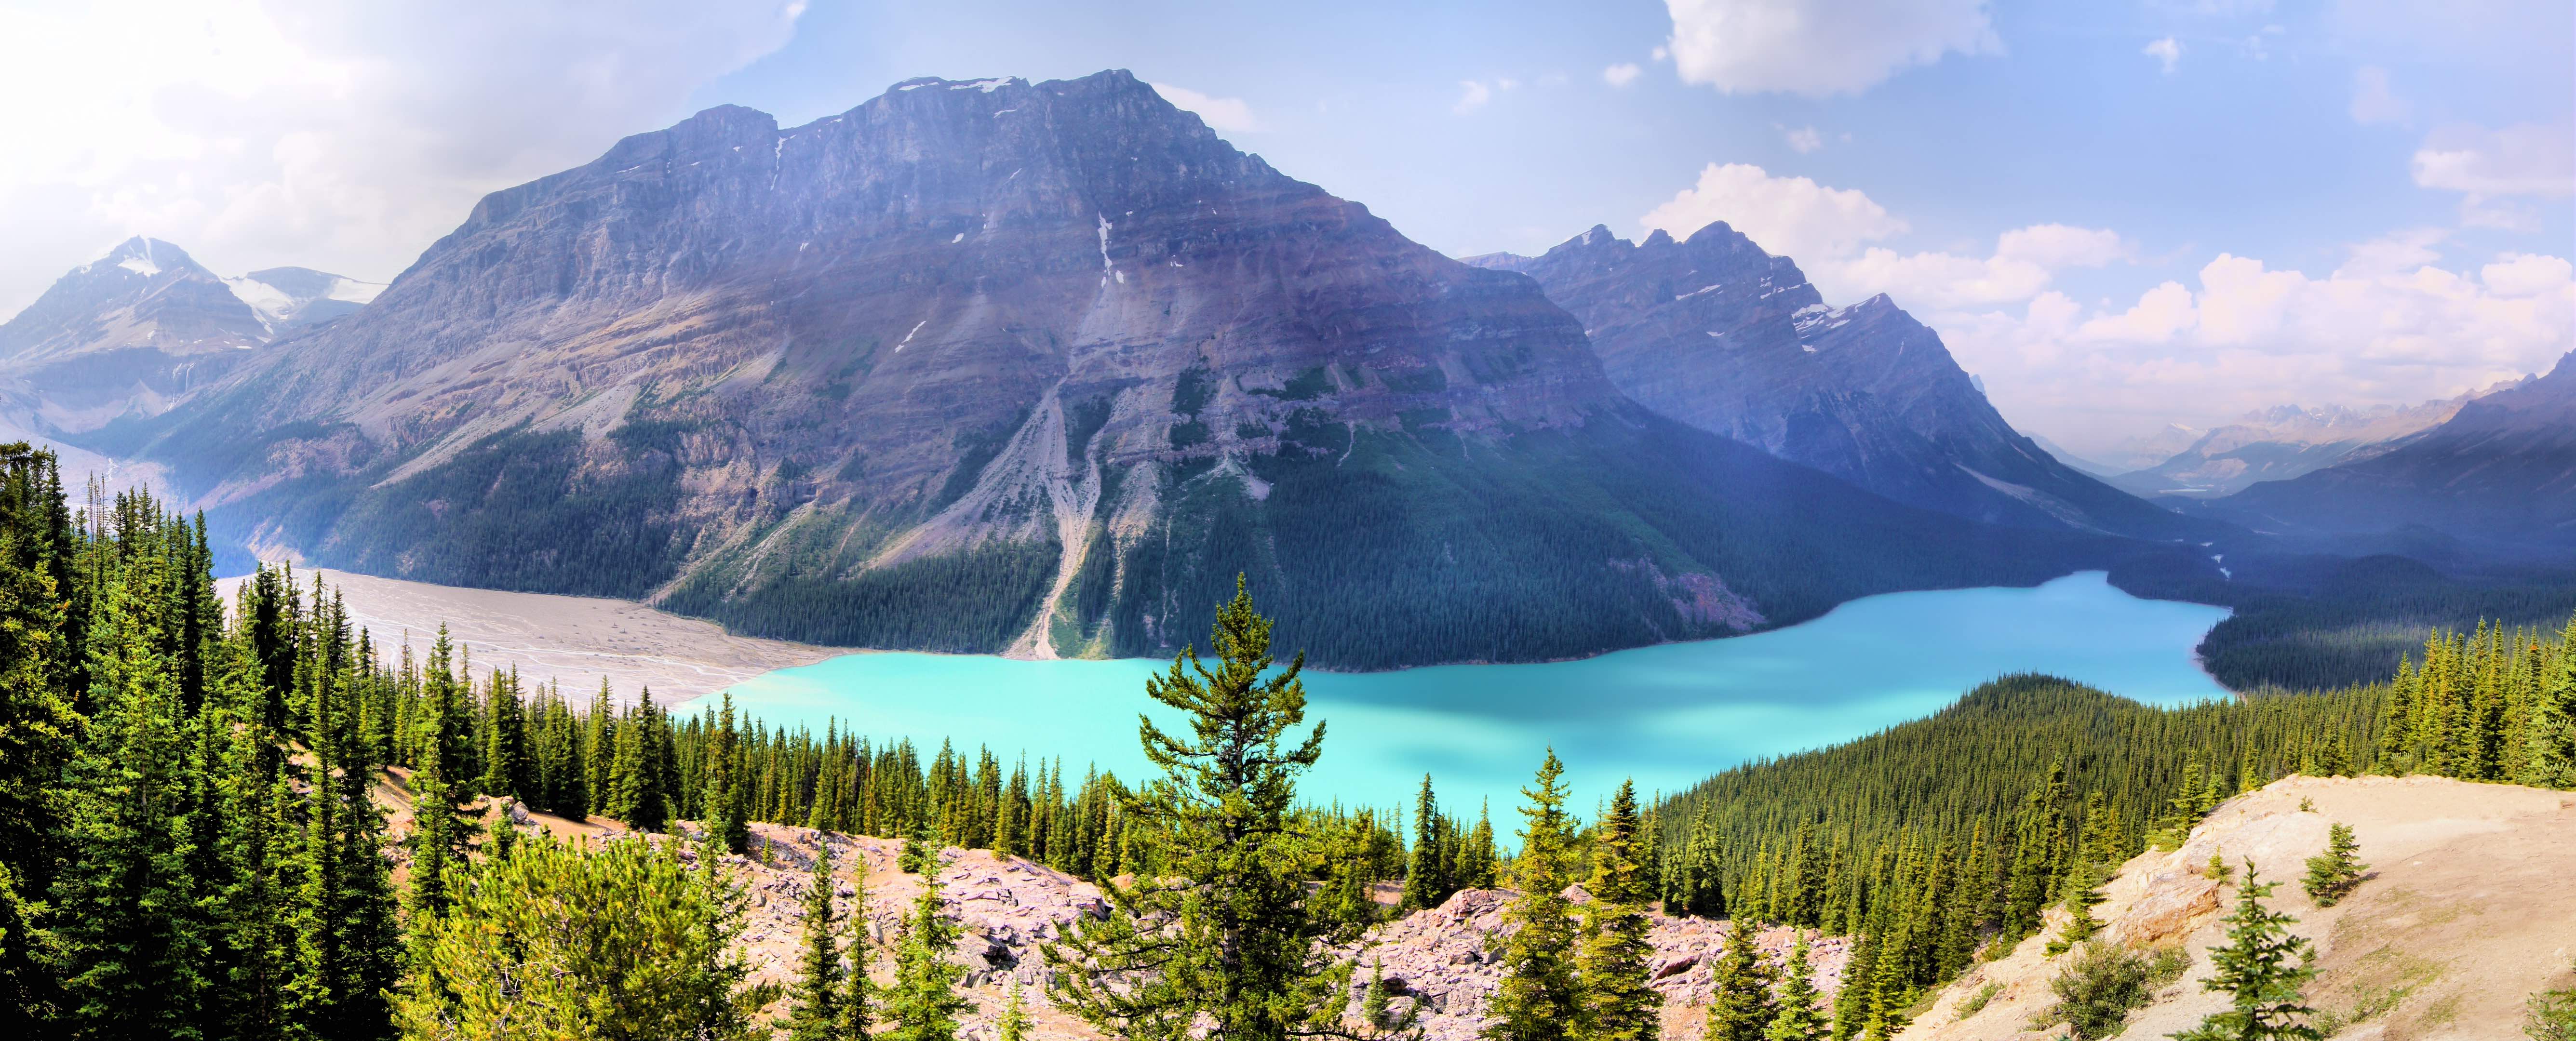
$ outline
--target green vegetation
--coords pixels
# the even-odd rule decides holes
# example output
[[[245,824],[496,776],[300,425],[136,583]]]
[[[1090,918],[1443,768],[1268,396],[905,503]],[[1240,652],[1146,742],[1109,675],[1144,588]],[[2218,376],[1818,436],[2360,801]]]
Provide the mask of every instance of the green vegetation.
[[[2315,975],[2309,941],[2289,933],[2286,927],[2297,920],[2265,908],[2262,901],[2278,883],[2262,883],[2249,859],[2237,906],[2223,921],[2230,925],[2228,944],[2211,949],[2215,970],[2203,986],[2206,991],[2230,995],[2231,1009],[2211,1015],[2193,1029],[2173,1036],[2179,1041],[2318,1041],[2324,1035],[2306,1021],[2316,1011],[2303,1003],[2302,986]]]
[[[577,1037],[647,1041],[666,1038],[752,1039],[770,1036],[757,1012],[778,996],[777,987],[748,984],[749,968],[730,947],[741,926],[743,895],[719,875],[684,864],[674,846],[618,841],[584,852],[543,836],[514,842],[508,854],[489,856],[472,866],[452,908],[418,928],[409,974],[395,1008],[395,1020],[408,1038]]]
[[[2307,874],[2303,884],[2306,893],[2321,907],[2332,907],[2357,886],[2367,868],[2356,856],[2358,845],[2350,826],[2338,822],[2331,825],[2327,850],[2306,860]]]

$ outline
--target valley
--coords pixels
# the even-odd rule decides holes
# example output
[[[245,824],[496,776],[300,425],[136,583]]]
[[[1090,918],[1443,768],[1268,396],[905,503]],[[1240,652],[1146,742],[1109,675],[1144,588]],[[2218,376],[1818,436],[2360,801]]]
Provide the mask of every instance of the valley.
[[[79,10],[0,11],[0,134],[34,161],[3,170],[0,351],[0,992],[30,1037],[73,1041],[1823,1041],[2576,1041],[2576,288],[2564,113],[2526,102],[2576,81],[2562,21],[2462,62],[2387,44],[2432,35],[2414,12],[2154,4],[2114,17],[1985,0],[1856,13],[1824,0],[1674,0],[1662,10],[1415,11],[1400,5],[993,5],[750,4],[337,10],[275,1],[86,26]],[[2511,2],[2443,32],[2531,16]]]

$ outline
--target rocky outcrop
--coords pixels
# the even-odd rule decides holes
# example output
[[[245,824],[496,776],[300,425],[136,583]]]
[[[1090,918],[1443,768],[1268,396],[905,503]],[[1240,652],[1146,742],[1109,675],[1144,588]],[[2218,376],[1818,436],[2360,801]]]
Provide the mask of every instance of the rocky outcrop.
[[[2189,954],[2189,968],[2129,1018],[2123,1037],[2161,1037],[2192,1027],[2227,1001],[2200,986],[2212,970],[2207,950],[2226,941],[2223,917],[2236,901],[2248,858],[2265,881],[2281,883],[2267,903],[2300,919],[2291,931],[2314,941],[2319,975],[2304,989],[2307,1002],[2343,1029],[2337,1038],[2499,1038],[2520,1036],[2525,997],[2576,983],[2569,953],[2576,942],[2576,890],[2564,882],[2576,869],[2576,793],[2418,777],[2289,778],[2229,801],[2213,811],[2177,849],[2147,851],[2122,866],[2096,910],[2108,939],[2142,951],[2166,946]],[[2034,1035],[2028,1024],[2056,1001],[2049,986],[2072,955],[2049,957],[2038,935],[1997,961],[1972,967],[1918,1014],[1901,1037],[1907,1041],[1985,1041],[2064,1036],[2064,1027]],[[2323,850],[2331,823],[2352,825],[2369,871],[2359,889],[2332,908],[2318,908],[2299,889],[2305,859]],[[2224,882],[2204,875],[2213,853],[2233,867]],[[2064,911],[2051,910],[2046,932],[2052,936],[2064,923]]]
[[[1660,230],[1633,244],[1598,226],[1534,258],[1500,254],[1469,259],[1479,266],[1526,273],[1582,322],[1607,375],[1620,389],[1658,412],[1840,476],[1895,500],[1987,521],[2027,527],[2094,529],[2171,538],[2185,522],[2065,465],[2010,427],[1953,359],[1937,335],[1881,294],[1845,308],[1828,305],[1790,258],[1770,254],[1722,221],[1678,241]]]

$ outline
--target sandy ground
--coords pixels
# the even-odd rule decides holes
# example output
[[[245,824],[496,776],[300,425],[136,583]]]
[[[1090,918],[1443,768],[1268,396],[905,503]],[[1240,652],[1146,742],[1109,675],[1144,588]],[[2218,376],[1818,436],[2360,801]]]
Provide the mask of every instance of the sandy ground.
[[[2300,919],[2293,931],[2314,941],[2319,975],[2305,990],[2309,1004],[2344,1021],[2332,1037],[2349,1041],[2520,1038],[2525,998],[2539,990],[2576,986],[2576,793],[2421,777],[2337,779],[2292,777],[2221,805],[2179,851],[2145,853],[2126,864],[2097,911],[2111,936],[2138,948],[2179,944],[2193,959],[2183,979],[2159,991],[2153,1004],[2132,1015],[2121,1038],[2159,1038],[2190,1027],[2225,1005],[2223,996],[2203,991],[2211,946],[2225,942],[2223,922],[2239,888],[2200,875],[2214,850],[2239,867],[2251,856],[2265,880],[2282,882],[2268,904]],[[2032,938],[2003,960],[1969,970],[1901,1036],[1907,1040],[1982,1041],[2063,1037],[2063,1026],[2041,1035],[2026,1032],[2032,1017],[2054,1003],[2048,985],[2065,960],[2044,958],[2044,938]],[[2306,858],[2321,851],[2331,822],[2351,824],[2370,872],[2354,893],[2332,908],[2318,908],[2299,888]],[[1992,984],[1992,1003],[1962,1017],[1965,1000]],[[2051,911],[2052,933],[2064,915]]]
[[[518,670],[525,684],[559,680],[568,697],[586,698],[605,677],[619,703],[629,703],[648,685],[658,704],[667,707],[776,669],[811,664],[849,651],[775,640],[734,636],[713,622],[682,617],[623,600],[461,588],[325,570],[320,572],[326,584],[340,591],[354,625],[370,630],[382,654],[391,659],[396,644],[408,640],[416,655],[425,655],[441,623],[469,657],[478,677],[494,668]],[[243,579],[219,580],[224,595],[230,599]],[[313,571],[298,567],[297,582],[309,592]]]

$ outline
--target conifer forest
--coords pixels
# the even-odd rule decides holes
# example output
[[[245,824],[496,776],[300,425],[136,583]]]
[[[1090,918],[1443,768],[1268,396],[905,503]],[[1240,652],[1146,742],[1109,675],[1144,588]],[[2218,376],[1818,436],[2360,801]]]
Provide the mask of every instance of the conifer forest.
[[[1328,745],[1248,594],[1221,609],[1206,660],[1186,655],[1143,691],[1190,723],[1142,735],[1159,777],[1121,778],[1083,765],[768,726],[721,704],[688,714],[476,668],[441,635],[424,657],[384,653],[323,584],[267,567],[230,604],[217,597],[204,527],[139,492],[71,499],[47,453],[8,446],[0,508],[0,984],[45,1035],[88,1038],[760,1037],[792,1019],[795,1037],[851,1037],[872,1029],[933,1041],[956,1030],[936,901],[890,951],[896,983],[869,983],[863,941],[844,966],[827,902],[797,996],[755,984],[731,949],[744,897],[711,857],[745,850],[752,821],[1021,857],[1104,885],[1110,908],[1048,950],[1055,1005],[1114,1035],[1398,1038],[1409,1028],[1336,952],[1387,916],[1488,887],[1516,893],[1491,1038],[1654,1037],[1642,928],[1654,913],[1778,924],[1858,943],[1830,1002],[1799,968],[1729,947],[1707,1037],[1888,1037],[1924,993],[2043,926],[2043,914],[2142,849],[2174,843],[2221,800],[2288,775],[2420,774],[2561,788],[2576,783],[2576,662],[2567,634],[2497,627],[2431,635],[2395,675],[2375,684],[2160,710],[2045,676],[2013,676],[1981,686],[1941,713],[1842,746],[1744,765],[1659,797],[1624,788],[1589,821],[1575,811],[1551,754],[1504,820],[1454,815],[1427,776],[1400,811],[1318,806],[1296,798],[1297,780]],[[480,823],[493,799],[672,838],[579,844]],[[2360,876],[2342,831],[2340,860],[2321,859],[2309,884],[2343,892]],[[388,828],[389,790],[414,807],[406,828]],[[1579,881],[1591,897],[1578,909],[1558,894]],[[1368,895],[1381,882],[1399,891],[1393,910]]]

